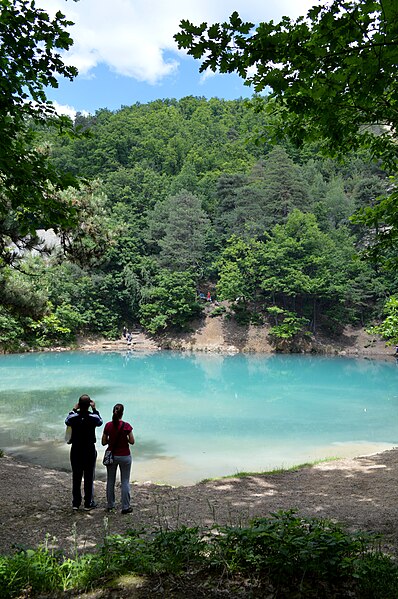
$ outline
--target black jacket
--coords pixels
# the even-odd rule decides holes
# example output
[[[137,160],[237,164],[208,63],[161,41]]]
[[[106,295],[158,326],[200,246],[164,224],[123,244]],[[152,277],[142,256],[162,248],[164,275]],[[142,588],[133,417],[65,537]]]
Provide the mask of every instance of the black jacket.
[[[71,410],[65,420],[65,425],[72,427],[72,435],[71,440],[72,446],[79,446],[84,447],[96,443],[95,428],[103,425],[103,421],[98,411],[94,409],[91,411],[81,413],[80,410]]]

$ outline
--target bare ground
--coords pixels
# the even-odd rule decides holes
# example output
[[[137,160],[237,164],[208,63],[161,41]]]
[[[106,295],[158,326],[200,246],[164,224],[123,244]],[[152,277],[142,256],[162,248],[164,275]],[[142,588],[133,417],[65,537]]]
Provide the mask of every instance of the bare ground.
[[[204,316],[192,324],[192,331],[179,333],[174,332],[161,335],[156,338],[156,344],[162,348],[181,350],[186,350],[212,352],[244,352],[273,353],[275,348],[270,339],[269,333],[270,325],[240,325],[235,320],[224,315],[215,317],[210,316],[217,306],[210,304],[205,307]],[[372,357],[392,357],[393,349],[387,346],[384,340],[374,335],[370,335],[363,327],[346,326],[342,334],[333,337],[318,333],[311,337],[299,340],[299,342],[289,348],[295,352]],[[228,314],[230,308],[228,302],[221,302]]]
[[[73,514],[71,507],[71,474],[20,462],[8,455],[0,459],[0,518],[1,524],[0,553],[8,553],[16,547],[35,547],[48,537],[50,545],[72,554],[77,550],[91,551],[102,542],[105,533],[122,533],[128,529],[144,527],[148,530],[174,528],[182,525],[243,524],[256,516],[264,516],[279,510],[297,509],[299,514],[333,519],[343,524],[350,530],[364,530],[383,534],[383,547],[396,553],[398,548],[398,448],[378,454],[329,462],[291,472],[224,479],[178,488],[148,484],[132,484],[132,502],[134,509],[133,514],[123,515],[119,512],[110,515],[105,512],[105,482],[96,481],[96,497],[99,507],[91,512],[80,511]]]
[[[234,319],[229,319],[224,316],[212,317],[215,306],[210,305],[205,307],[204,316],[192,323],[192,330],[183,332],[169,332],[160,334],[156,336],[150,336],[139,330],[134,331],[131,346],[122,338],[113,342],[101,338],[81,339],[78,344],[78,348],[86,351],[140,351],[151,352],[163,349],[220,353],[228,353],[251,352],[267,354],[275,353],[275,347],[270,341],[268,325],[238,325]],[[294,352],[311,353],[394,359],[394,350],[381,339],[368,333],[361,327],[347,326],[341,335],[334,337],[327,337],[319,333],[311,338],[301,339],[299,344],[290,348]],[[229,302],[220,302],[225,305]]]

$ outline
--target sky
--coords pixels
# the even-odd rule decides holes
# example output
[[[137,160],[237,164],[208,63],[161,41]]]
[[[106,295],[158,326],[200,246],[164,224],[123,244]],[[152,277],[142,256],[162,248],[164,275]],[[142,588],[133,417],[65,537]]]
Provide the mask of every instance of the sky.
[[[53,101],[59,112],[73,116],[78,112],[94,114],[98,109],[105,108],[114,111],[137,102],[146,103],[157,99],[174,98],[179,99],[185,96],[219,97],[228,100],[252,96],[252,90],[244,85],[242,80],[236,74],[199,73],[200,61],[188,56],[185,51],[179,51],[173,35],[179,31],[179,24],[182,19],[188,19],[195,24],[227,21],[235,9],[243,20],[255,23],[272,20],[277,21],[284,15],[294,18],[306,14],[310,7],[320,0],[81,0],[37,0],[36,5],[44,9],[52,16],[59,10],[75,23],[68,29],[75,43],[64,57],[64,62],[76,66],[80,74],[71,82],[61,77],[58,89],[48,89],[48,98]]]

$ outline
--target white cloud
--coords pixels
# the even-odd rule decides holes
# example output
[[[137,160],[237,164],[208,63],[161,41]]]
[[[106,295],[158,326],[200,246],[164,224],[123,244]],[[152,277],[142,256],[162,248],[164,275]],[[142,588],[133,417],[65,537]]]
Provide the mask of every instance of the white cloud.
[[[57,114],[60,115],[64,115],[69,116],[73,121],[75,117],[77,112],[75,108],[69,105],[62,105],[57,102],[58,101],[53,101],[52,103],[54,107]],[[89,113],[87,111],[83,111],[81,112],[83,116],[88,116]]]
[[[280,0],[274,3],[266,3],[262,0],[216,0],[150,0],[82,0],[75,2],[64,0],[38,0],[37,4],[53,14],[59,9],[76,24],[70,29],[74,44],[67,57],[67,62],[77,67],[81,76],[91,76],[92,70],[99,64],[105,64],[112,70],[118,74],[151,84],[159,83],[163,78],[177,72],[180,58],[173,36],[179,29],[180,19],[189,19],[196,24],[205,21],[209,23],[226,20],[234,10],[238,11],[243,19],[255,22],[272,19],[277,20],[285,14],[294,18],[305,13],[318,0]],[[170,59],[170,52],[175,55]]]
[[[202,85],[208,80],[216,76],[218,74],[210,69],[206,69],[205,71],[200,74],[199,83]]]

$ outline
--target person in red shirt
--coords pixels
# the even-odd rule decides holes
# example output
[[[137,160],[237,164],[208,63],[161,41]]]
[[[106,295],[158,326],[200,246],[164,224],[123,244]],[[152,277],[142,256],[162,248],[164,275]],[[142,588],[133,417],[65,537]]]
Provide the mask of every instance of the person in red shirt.
[[[132,460],[129,446],[135,443],[132,426],[128,423],[123,421],[124,406],[119,403],[114,406],[112,420],[105,425],[102,437],[102,446],[108,445],[108,449],[112,451],[114,459],[113,463],[106,466],[107,470],[107,486],[106,490],[107,500],[107,510],[112,511],[115,507],[115,488],[116,476],[118,465],[120,470],[121,486],[121,494],[122,514],[127,514],[132,512],[130,505],[130,475]]]

